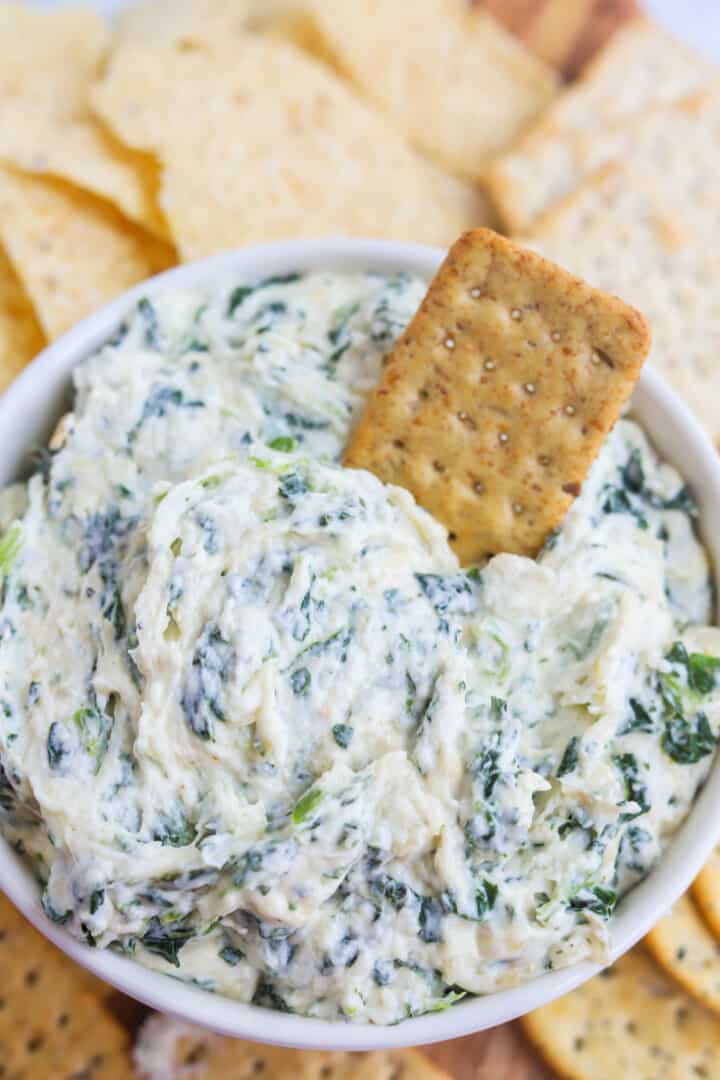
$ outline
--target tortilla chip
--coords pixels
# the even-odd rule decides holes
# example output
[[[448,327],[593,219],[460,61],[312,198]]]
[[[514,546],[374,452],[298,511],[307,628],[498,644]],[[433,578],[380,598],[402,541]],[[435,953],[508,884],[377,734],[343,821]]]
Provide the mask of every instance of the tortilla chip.
[[[28,362],[44,347],[45,339],[32,307],[4,250],[0,246],[0,392],[1,394]]]
[[[464,235],[452,248],[416,314],[390,355],[344,458],[345,466],[370,469],[385,482],[405,486],[448,530],[457,555],[465,565],[502,551],[535,556],[550,532],[559,525],[636,382],[649,347],[649,332],[641,316],[621,301],[594,290],[565,271],[487,229]]]
[[[720,1020],[696,1003],[658,969],[641,949],[636,948],[617,961],[615,965],[566,996],[526,1016],[522,1022],[525,1032],[549,1064],[563,1076],[581,1080],[631,1080],[696,1080],[720,1076]]]
[[[720,848],[715,848],[711,856],[695,880],[691,889],[694,900],[705,922],[712,932],[716,939],[720,942]]]
[[[69,1078],[74,1077],[95,1080],[129,1079],[132,1075],[128,1036],[124,1028],[103,1007],[102,998],[107,995],[108,987],[68,959],[35,930],[0,893],[0,963],[3,973],[0,1014],[0,1061],[7,1077]]]
[[[147,1080],[164,1080],[171,1075],[180,1075],[183,1063],[191,1061],[204,1080],[225,1080],[230,1077],[249,1078],[259,1076],[274,1080],[450,1080],[447,1074],[416,1050],[406,1049],[360,1053],[317,1051],[301,1051],[240,1041],[215,1035],[198,1027],[162,1016],[152,1016],[144,1025],[139,1034],[135,1052],[135,1062],[139,1075]]]
[[[572,165],[573,158],[597,155],[593,140],[607,129],[650,107],[673,103],[714,83],[720,86],[720,71],[711,62],[681,45],[674,37],[647,20],[636,18],[628,22],[589,66],[579,81],[557,99],[534,126],[505,154],[494,162],[486,172],[485,179],[504,225],[512,233],[526,229],[534,218],[571,189],[577,167]],[[585,140],[577,145],[571,141],[575,135]]]
[[[713,440],[720,440],[720,362],[720,258],[712,245],[698,245],[692,229],[660,201],[652,185],[618,166],[607,166],[585,183],[555,210],[543,217],[523,241],[549,259],[554,259],[595,286],[620,294],[644,313],[652,329],[653,345],[650,361],[692,408]]]
[[[301,43],[332,63],[357,86],[360,92],[386,114],[409,141],[452,172],[477,180],[488,157],[502,149],[545,108],[555,94],[559,82],[557,74],[534,55],[487,12],[458,0],[415,0],[410,7],[387,0],[301,0],[299,5],[311,22],[311,29],[298,22]]]
[[[715,939],[703,921],[690,897],[686,895],[677,902],[670,913],[657,924],[646,937],[645,942],[650,952],[663,969],[693,997],[716,1013],[720,1013],[720,956]]]
[[[36,10],[22,3],[1,3],[0,8],[0,161],[29,172],[60,177],[112,202],[129,217],[160,236],[167,237],[167,228],[154,199],[158,179],[145,157],[124,148],[109,136],[87,109],[87,96],[109,46],[109,31],[104,21],[90,9],[75,8],[53,11]]]
[[[138,282],[173,264],[175,256],[168,246],[138,229],[111,206],[62,182],[38,178],[0,168],[0,238],[49,338],[57,337],[86,315]]]
[[[333,74],[285,42],[248,34],[241,38],[176,41],[163,48],[121,41],[92,97],[96,108],[124,142],[156,154],[163,164],[162,204],[181,255],[185,261],[219,250],[280,238],[341,233],[446,244],[466,226],[486,219],[486,205],[479,192],[415,157],[392,128],[348,91]]]

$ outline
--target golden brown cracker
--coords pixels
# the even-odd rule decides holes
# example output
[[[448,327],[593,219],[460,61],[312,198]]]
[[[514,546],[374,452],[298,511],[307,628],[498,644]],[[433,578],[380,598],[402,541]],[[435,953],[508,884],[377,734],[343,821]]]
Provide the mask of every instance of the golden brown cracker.
[[[556,260],[597,287],[617,292],[642,311],[652,327],[653,345],[650,362],[686,401],[714,440],[720,439],[720,414],[716,405],[720,397],[720,258],[713,244],[699,244],[690,224],[664,204],[652,183],[614,164],[601,169],[556,208],[540,219],[523,241],[549,259]]]
[[[10,383],[23,368],[44,347],[45,339],[31,304],[5,252],[0,245],[0,394],[4,391]]]
[[[649,347],[649,331],[641,315],[618,299],[598,292],[553,264],[488,230],[477,230],[463,236],[452,248],[415,316],[391,354],[345,455],[346,466],[369,469],[386,482],[403,485],[447,528],[458,556],[464,564],[501,551],[534,555],[562,519],[636,381]]]
[[[59,176],[117,205],[127,216],[163,237],[168,231],[154,199],[155,179],[144,158],[124,147],[106,133],[88,108],[87,96],[109,46],[110,34],[108,24],[89,8],[74,7],[44,12],[24,3],[0,3],[0,160],[29,172]]]
[[[333,73],[286,42],[248,33],[241,37],[206,32],[189,38],[191,49],[173,34],[164,45],[120,37],[103,80],[96,87],[92,101],[102,117],[126,144],[156,154],[163,167],[161,202],[183,260],[248,243],[301,236],[347,234],[446,244],[464,228],[487,221],[487,202],[476,187],[451,177],[413,153],[389,123],[348,90]]]
[[[63,183],[0,168],[0,238],[49,338],[57,337],[79,320],[128,288],[172,264],[175,260],[173,251],[165,244],[134,226],[110,205]]]
[[[135,1060],[139,1075],[146,1080],[162,1080],[170,1075],[179,1075],[183,1063],[190,1061],[204,1080],[224,1079],[230,1076],[239,1080],[252,1080],[259,1076],[282,1080],[449,1080],[447,1074],[417,1051],[411,1049],[354,1053],[338,1051],[302,1051],[239,1041],[215,1035],[195,1026],[160,1016],[153,1016],[141,1029],[135,1051]]]
[[[558,76],[479,5],[471,6],[461,0],[413,0],[411,7],[382,0],[301,0],[299,6],[311,21],[314,32],[300,37],[352,81],[361,93],[387,115],[407,139],[452,172],[477,180],[488,157],[502,149],[548,105],[557,90]]]
[[[705,922],[720,943],[720,848],[716,848],[695,880],[692,887],[693,898]]]
[[[681,45],[674,37],[645,18],[637,17],[625,25],[586,69],[579,81],[558,97],[550,107],[510,150],[495,160],[485,173],[485,179],[504,226],[511,232],[526,230],[535,217],[572,189],[578,158],[597,159],[602,140],[608,128],[618,127],[647,108],[672,103],[714,84],[720,87],[720,70],[708,60]]]
[[[132,1077],[129,1050],[129,1037],[125,1030],[106,1010],[101,1002],[110,989],[67,958],[29,924],[0,893],[0,964],[4,981],[0,989],[0,1062],[9,1077],[51,1077],[63,1080],[81,1076],[86,1080]]]
[[[674,906],[671,912],[650,931],[645,940],[647,947],[661,967],[696,999],[716,1013],[720,1013],[720,956],[715,939],[705,924],[689,895],[684,895]]]
[[[642,949],[636,948],[619,960],[609,969],[572,992],[524,1017],[522,1023],[525,1031],[545,1059],[561,1076],[578,1080],[601,1080],[633,1078],[652,1080],[707,1080],[720,1075],[720,1020],[694,1001],[676,984],[657,968]]]

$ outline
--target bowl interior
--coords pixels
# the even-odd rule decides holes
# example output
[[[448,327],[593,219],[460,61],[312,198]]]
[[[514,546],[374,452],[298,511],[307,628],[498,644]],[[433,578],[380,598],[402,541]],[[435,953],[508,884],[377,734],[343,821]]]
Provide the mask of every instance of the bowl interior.
[[[47,937],[94,973],[148,1005],[230,1035],[298,1047],[359,1050],[421,1044],[457,1037],[507,1021],[563,994],[596,972],[599,966],[585,963],[544,975],[521,986],[461,1002],[445,1012],[419,1017],[390,1028],[315,1020],[241,1004],[145,968],[110,951],[92,950],[43,915],[37,882],[4,839],[0,838],[0,884],[9,897]],[[406,270],[430,278],[445,253],[428,247],[361,240],[332,239],[269,245],[216,256],[193,265],[174,269],[131,291],[89,318],[43,352],[0,398],[0,485],[18,478],[28,470],[32,450],[43,445],[69,400],[71,367],[95,351],[106,340],[138,298],[174,289],[191,288],[221,280],[252,278],[297,270],[322,269],[391,271]],[[612,924],[611,945],[613,959],[634,944],[686,889],[715,844],[720,827],[720,761],[716,759],[709,778],[660,865],[620,903]],[[632,408],[662,456],[679,468],[693,490],[700,506],[699,529],[716,569],[720,564],[720,462],[714,448],[686,407],[651,370],[645,370],[634,394]]]

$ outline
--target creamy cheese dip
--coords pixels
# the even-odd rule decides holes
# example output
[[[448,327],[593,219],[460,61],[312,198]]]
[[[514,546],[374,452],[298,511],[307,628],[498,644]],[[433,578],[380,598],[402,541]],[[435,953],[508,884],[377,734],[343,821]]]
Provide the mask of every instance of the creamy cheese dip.
[[[311,1016],[390,1023],[590,957],[603,959],[615,902],[656,863],[708,772],[720,724],[720,631],[703,626],[712,615],[708,563],[693,530],[693,502],[676,470],[660,462],[635,422],[619,421],[572,510],[537,560],[501,554],[480,568],[460,569],[442,528],[403,491],[336,463],[388,350],[417,307],[426,284],[407,275],[317,273],[141,301],[114,339],[75,371],[75,410],[27,485],[8,489],[1,499],[0,796],[3,834],[27,857],[43,885],[45,911],[91,945],[117,947],[153,967],[239,999]]]

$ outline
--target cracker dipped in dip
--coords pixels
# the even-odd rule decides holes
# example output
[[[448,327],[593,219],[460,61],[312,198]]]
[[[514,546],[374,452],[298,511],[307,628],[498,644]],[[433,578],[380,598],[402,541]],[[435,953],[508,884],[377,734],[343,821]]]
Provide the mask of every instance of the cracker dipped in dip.
[[[707,558],[694,530],[694,501],[676,470],[661,461],[632,417],[618,421],[560,527],[535,558],[502,553],[475,567],[460,566],[443,527],[404,490],[338,464],[387,355],[423,300],[426,282],[406,274],[314,272],[142,300],[110,342],[76,369],[74,410],[30,481],[0,495],[2,606],[0,613],[0,797],[2,832],[28,859],[43,886],[46,913],[92,945],[117,947],[150,966],[238,999],[311,1016],[388,1024],[449,1005],[467,993],[486,993],[585,958],[604,959],[614,905],[657,863],[707,774],[720,726],[720,631],[708,627],[712,601]]]

